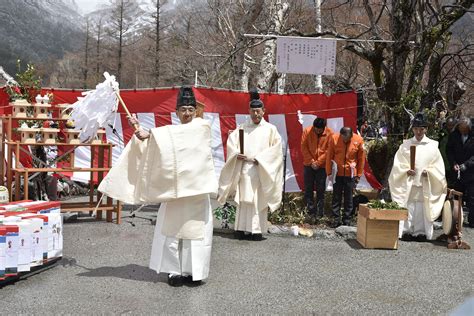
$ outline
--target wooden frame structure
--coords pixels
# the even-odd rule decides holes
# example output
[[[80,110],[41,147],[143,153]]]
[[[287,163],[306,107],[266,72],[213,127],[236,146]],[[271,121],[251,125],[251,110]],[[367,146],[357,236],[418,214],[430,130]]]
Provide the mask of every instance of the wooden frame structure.
[[[6,157],[7,161],[6,165],[2,162],[0,165],[0,185],[4,185],[9,189],[10,201],[20,200],[24,197],[28,197],[28,185],[24,185],[24,192],[22,196],[20,189],[21,181],[22,177],[27,184],[32,174],[39,172],[53,172],[59,174],[63,172],[90,172],[89,193],[89,202],[61,202],[61,212],[89,212],[97,210],[96,219],[101,220],[104,212],[106,212],[106,222],[113,222],[113,213],[115,213],[117,225],[121,223],[121,216],[122,206],[120,201],[115,201],[109,197],[103,198],[100,192],[95,193],[94,182],[95,174],[99,184],[104,177],[106,172],[110,170],[112,161],[112,149],[114,145],[109,143],[81,143],[77,144],[65,143],[57,143],[53,144],[39,143],[31,144],[13,140],[13,124],[14,120],[25,120],[25,118],[17,118],[10,115],[0,116],[0,129],[2,132],[0,139],[0,157]],[[48,146],[63,146],[69,149],[61,157],[69,155],[71,164],[73,167],[75,155],[74,154],[75,148],[82,146],[87,146],[91,148],[91,163],[90,168],[67,167],[63,168],[24,168],[19,165],[20,152],[22,151],[33,157],[31,153],[24,150],[21,145]],[[66,119],[50,118],[29,118],[32,120],[39,120],[66,121]],[[13,165],[13,153],[17,158]],[[108,158],[106,162],[104,158],[106,154]],[[6,182],[3,176],[6,174]],[[12,189],[14,183],[15,185],[14,191]],[[4,151],[6,147],[6,156]]]

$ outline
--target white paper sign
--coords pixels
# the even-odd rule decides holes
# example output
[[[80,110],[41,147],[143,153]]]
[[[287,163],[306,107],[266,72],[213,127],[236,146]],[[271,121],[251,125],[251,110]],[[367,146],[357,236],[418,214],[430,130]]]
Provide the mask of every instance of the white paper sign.
[[[328,75],[332,76],[335,74],[336,54],[336,40],[330,39],[304,38],[279,37],[277,40],[277,53],[276,64],[277,72],[282,73],[306,74],[319,75]]]

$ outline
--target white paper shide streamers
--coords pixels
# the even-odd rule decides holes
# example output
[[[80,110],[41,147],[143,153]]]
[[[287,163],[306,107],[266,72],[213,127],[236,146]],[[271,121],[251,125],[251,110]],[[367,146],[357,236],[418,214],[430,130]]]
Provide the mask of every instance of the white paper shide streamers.
[[[78,101],[72,105],[73,109],[71,113],[71,116],[74,121],[75,129],[80,131],[80,138],[82,142],[86,142],[94,138],[97,132],[98,128],[104,127],[109,123],[113,123],[114,117],[114,113],[117,112],[118,104],[118,100],[116,92],[119,88],[119,85],[114,76],[109,75],[106,71],[103,76],[107,79],[105,81],[97,85],[95,90],[88,91],[81,94],[85,97],[78,97]]]
[[[302,126],[304,122],[304,116],[301,111],[302,110],[298,110],[297,113],[298,119],[298,121]]]

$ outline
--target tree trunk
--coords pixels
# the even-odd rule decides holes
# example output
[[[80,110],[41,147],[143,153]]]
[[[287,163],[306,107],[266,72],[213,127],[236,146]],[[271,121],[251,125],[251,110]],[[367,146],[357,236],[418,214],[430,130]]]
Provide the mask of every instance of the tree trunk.
[[[88,18],[86,21],[86,32],[85,51],[84,61],[83,78],[83,89],[87,89],[88,73],[88,69],[89,45],[90,26],[90,22]]]
[[[95,71],[96,75],[96,80],[99,81],[100,75],[101,59],[100,61],[101,43],[101,39],[102,23],[102,19],[99,19],[97,33],[96,52],[96,67]]]
[[[233,52],[233,61],[232,65],[234,74],[233,73],[234,79],[233,88],[241,90],[248,90],[249,68],[246,64],[245,59],[245,54],[247,53],[248,49],[247,50],[249,40],[243,35],[252,31],[252,27],[254,23],[257,19],[262,11],[265,0],[254,0],[249,6],[250,10],[245,16],[237,36],[235,46]]]
[[[117,81],[120,85],[121,78],[122,62],[123,42],[123,34],[124,28],[123,30],[124,24],[123,26],[124,20],[123,22],[124,16],[124,5],[123,0],[120,1],[119,14],[119,18],[118,22],[119,22],[118,26],[119,36],[118,55],[117,76]]]
[[[276,40],[267,40],[265,43],[263,56],[260,63],[260,70],[257,83],[258,90],[269,92],[277,79],[275,65],[276,44]],[[271,2],[270,13],[271,11],[271,23],[270,28],[268,31],[269,34],[281,34],[284,18],[289,8],[289,4],[281,0],[276,0]]]
[[[156,8],[155,27],[156,25],[155,32],[156,32],[155,45],[154,67],[154,80],[155,86],[159,86],[160,66],[160,13],[160,0],[156,0]]]

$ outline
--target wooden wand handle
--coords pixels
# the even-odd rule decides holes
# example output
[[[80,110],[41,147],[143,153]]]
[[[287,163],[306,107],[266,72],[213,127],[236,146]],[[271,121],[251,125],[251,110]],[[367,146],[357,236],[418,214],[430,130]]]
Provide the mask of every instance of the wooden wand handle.
[[[131,114],[125,104],[119,93],[119,91],[115,91],[118,99],[122,106],[126,112],[128,117],[131,117]],[[139,129],[139,125],[137,124],[133,124],[133,127],[136,132]]]
[[[239,138],[240,150],[240,154],[244,155],[244,131],[243,129],[239,129]]]
[[[415,163],[416,151],[416,147],[415,145],[411,145],[410,148],[410,168],[411,170],[415,170]]]

